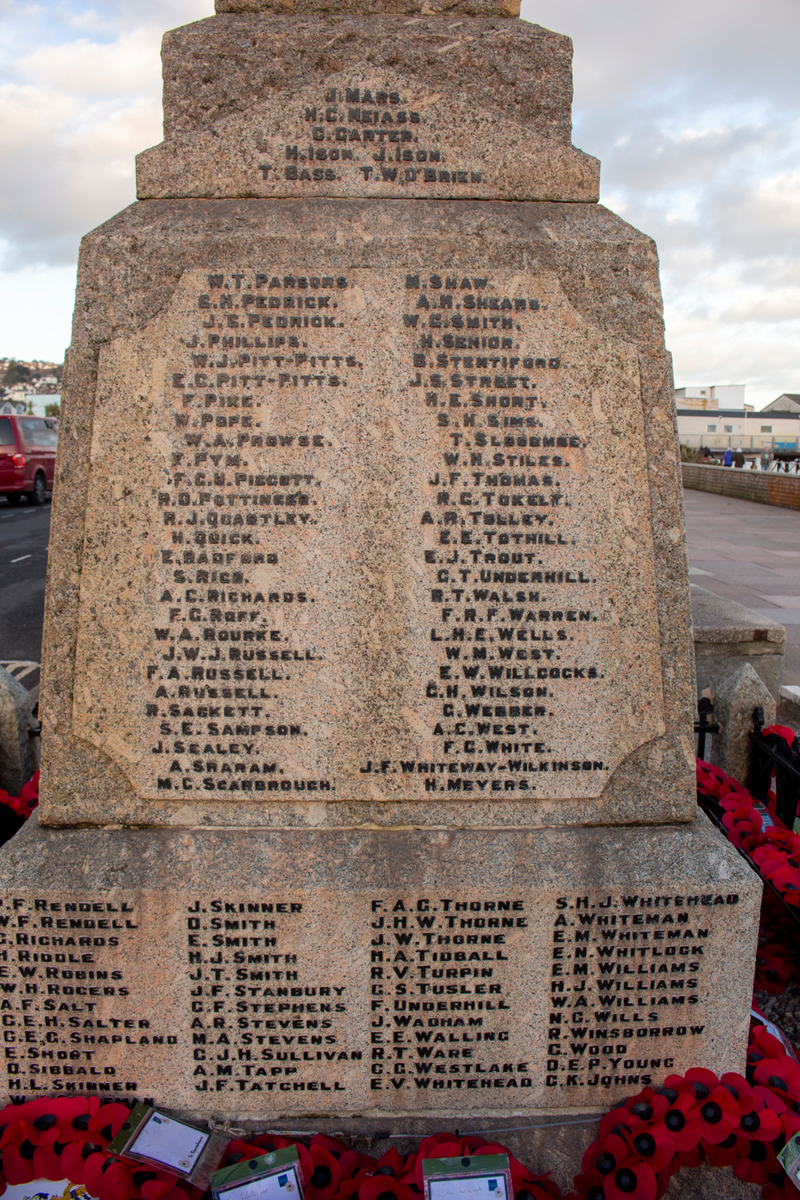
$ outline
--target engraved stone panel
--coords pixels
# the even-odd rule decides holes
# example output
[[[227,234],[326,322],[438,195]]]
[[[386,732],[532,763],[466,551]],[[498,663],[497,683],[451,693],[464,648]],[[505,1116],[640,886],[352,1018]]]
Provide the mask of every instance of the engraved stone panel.
[[[362,69],[330,75],[324,82],[278,94],[201,129],[174,137],[137,157],[137,184],[139,199],[172,197],[389,196],[431,198],[495,198],[513,200],[596,201],[598,197],[599,161],[473,99],[455,93],[451,82],[437,90],[408,81],[390,70],[374,75]]]
[[[654,272],[644,239],[594,206],[518,206],[519,222],[503,207],[458,210],[466,248],[453,236],[448,205],[417,216],[414,203],[331,202],[314,209],[256,201],[219,211],[208,202],[151,202],[129,212],[84,252],[87,305],[76,346],[93,367],[91,413],[75,411],[66,388],[65,433],[81,428],[58,489],[51,613],[43,815],[48,823],[362,824],[547,824],[691,818],[693,807],[690,743],[681,720],[691,698],[677,471],[665,467],[675,431],[663,411],[669,380],[649,288],[620,287],[612,321],[598,302],[596,282],[627,277],[626,260]],[[115,306],[95,303],[95,272],[121,281]],[[173,242],[170,254],[156,253],[162,220]],[[580,245],[581,275],[571,268]]]
[[[170,306],[133,339],[111,341],[100,354],[79,620],[73,729],[119,765],[143,799],[201,791],[230,802],[265,800],[287,785],[346,799],[422,799],[433,793],[560,798],[598,796],[621,761],[664,730],[640,383],[636,352],[581,321],[552,276],[448,268],[436,273],[355,270],[340,276],[325,261],[280,266],[235,264],[185,273]],[[125,690],[105,687],[120,659],[133,666]],[[457,778],[437,779],[430,770],[444,755]],[[132,396],[137,402],[124,428],[117,415]],[[119,537],[141,549],[135,558],[119,553]]]
[[[403,123],[382,121],[385,113],[396,114],[399,106],[377,98],[386,78],[397,77],[416,97],[447,97],[464,105],[471,115],[492,114],[503,126],[508,120],[518,123],[522,139],[529,135],[566,146],[571,145],[572,45],[570,38],[522,20],[421,14],[411,18],[383,11],[375,13],[279,15],[219,15],[165,33],[162,47],[165,144],[179,136],[214,128],[223,118],[263,108],[276,115],[275,97],[310,93],[312,106],[321,104],[327,91],[344,83],[362,88],[359,98],[337,108],[347,118],[350,104],[380,112],[378,121],[334,122],[362,129],[398,129]],[[469,134],[453,126],[449,132],[468,149]],[[373,97],[361,104],[365,86]],[[524,139],[514,156],[525,154]]]
[[[651,836],[642,831],[601,832],[388,834],[42,831],[31,825],[5,856],[0,877],[0,982],[4,1037],[2,1095],[71,1092],[158,1097],[158,1101],[201,1117],[264,1118],[264,1114],[370,1115],[489,1113],[600,1106],[698,1062],[718,1071],[742,1069],[752,968],[739,940],[757,915],[759,884],[743,864],[721,862],[719,837],[707,826]],[[724,990],[718,987],[718,963],[736,945]],[[60,886],[40,887],[57,866]]]

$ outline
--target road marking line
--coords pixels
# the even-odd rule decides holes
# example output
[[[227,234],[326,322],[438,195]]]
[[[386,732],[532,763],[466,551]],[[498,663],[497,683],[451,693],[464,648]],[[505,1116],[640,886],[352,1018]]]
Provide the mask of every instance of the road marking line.
[[[29,554],[24,556],[23,556],[14,560],[10,560],[12,565],[33,557]]]

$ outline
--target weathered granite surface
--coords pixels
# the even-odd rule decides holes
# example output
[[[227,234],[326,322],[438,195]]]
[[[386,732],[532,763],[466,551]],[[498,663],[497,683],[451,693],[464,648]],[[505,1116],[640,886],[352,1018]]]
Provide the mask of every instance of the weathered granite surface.
[[[690,588],[693,632],[698,695],[707,689],[713,692],[744,663],[749,662],[777,701],[783,676],[786,630],[780,624],[735,602],[693,584]]]
[[[44,830],[33,821],[0,852],[0,917],[5,913],[6,975],[5,1028],[20,1031],[4,1060],[3,1095],[76,1090],[153,1098],[193,1116],[251,1120],[327,1115],[342,1120],[397,1118],[410,1115],[462,1118],[464,1114],[594,1111],[688,1066],[743,1070],[761,883],[702,816],[693,825],[642,829],[470,831]]]
[[[753,728],[753,714],[756,707],[763,708],[765,726],[774,725],[776,717],[776,701],[750,663],[745,662],[728,676],[717,688],[714,699],[714,717],[721,727],[719,733],[713,737],[710,760],[743,785],[747,786],[752,758],[752,747],[748,737]]]
[[[138,198],[347,196],[574,201],[594,202],[598,199],[599,162],[571,147],[571,41],[541,27],[485,13],[478,17],[362,12],[347,6],[335,15],[318,11],[278,15],[220,15],[168,33],[163,41],[165,141],[137,157]]]
[[[315,85],[324,91],[340,72],[357,67],[367,82],[383,71],[401,73],[407,84],[434,96],[441,92],[520,123],[520,129],[569,146],[571,139],[572,39],[524,21],[485,17],[458,18],[420,15],[411,19],[383,11],[370,14],[280,16],[223,14],[167,32],[162,45],[164,84],[164,132],[167,139],[215,125],[223,117],[252,110],[272,97]]]
[[[800,731],[800,687],[793,685],[781,687],[777,715],[778,721]]]
[[[85,239],[65,383],[45,633],[42,820],[0,855],[0,909],[9,930],[8,972],[47,980],[47,992],[5,993],[26,1040],[6,1058],[8,1094],[53,1089],[149,1095],[188,1114],[245,1120],[330,1119],[356,1133],[409,1120],[597,1111],[632,1090],[692,1065],[743,1067],[760,884],[695,809],[691,637],[672,384],[653,242],[596,204],[596,163],[570,148],[570,40],[499,16],[441,15],[364,14],[347,0],[348,13],[225,13],[165,38],[165,143],[140,158],[140,201]],[[71,1059],[42,1058],[39,1044],[70,1046]]]
[[[216,13],[254,14],[259,13],[290,13],[295,16],[310,13],[360,14],[391,13],[430,15],[436,13],[451,15],[519,17],[520,6],[519,0],[216,0]]]
[[[368,73],[356,65],[328,75],[323,83],[298,85],[190,133],[175,136],[137,157],[137,192],[140,199],[183,197],[231,197],[352,196],[566,201],[597,201],[599,185],[599,161],[482,104],[454,85],[436,92],[391,68]]]
[[[164,39],[165,142],[139,155],[137,173],[139,198],[201,197],[346,196],[592,201],[598,198],[599,162],[571,147],[571,41],[537,26],[490,16],[457,18],[424,14],[411,19],[388,13],[346,13],[334,16],[316,12],[302,15],[219,16],[171,32]]]
[[[41,816],[47,824],[545,825],[690,820],[694,812],[689,621],[677,456],[653,242],[598,205],[320,201],[150,201],[130,208],[84,240],[64,412],[48,598],[44,688],[47,732]]]

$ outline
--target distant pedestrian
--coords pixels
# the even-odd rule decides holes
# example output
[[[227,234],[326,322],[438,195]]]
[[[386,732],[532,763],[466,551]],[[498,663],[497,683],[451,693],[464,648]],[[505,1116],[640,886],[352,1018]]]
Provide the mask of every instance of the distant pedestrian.
[[[703,447],[701,452],[704,464],[708,464],[713,462],[713,457],[709,448]]]
[[[761,455],[761,469],[768,472],[770,463],[770,458],[769,454],[765,448]]]
[[[742,448],[738,447],[733,457],[733,464],[735,468],[743,468],[745,464],[745,457]]]
[[[733,452],[729,447],[725,452],[723,456],[723,465],[726,467],[731,467],[733,460]]]

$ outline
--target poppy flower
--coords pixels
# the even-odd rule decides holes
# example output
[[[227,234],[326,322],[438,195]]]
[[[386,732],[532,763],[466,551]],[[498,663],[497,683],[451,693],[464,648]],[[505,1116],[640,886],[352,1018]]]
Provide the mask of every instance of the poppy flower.
[[[390,1169],[393,1176],[398,1179],[405,1173],[406,1163],[395,1147],[391,1147],[378,1161],[376,1165],[376,1173],[380,1172],[385,1173],[386,1169]]]
[[[465,1135],[460,1140],[460,1144],[465,1155],[473,1155],[477,1152],[477,1148],[485,1144],[485,1137],[480,1135]]]
[[[682,1167],[695,1168],[703,1164],[706,1160],[706,1153],[702,1144],[698,1142],[698,1145],[691,1150],[687,1151],[679,1151],[676,1156]]]
[[[668,1136],[674,1144],[676,1150],[683,1153],[690,1152],[696,1148],[702,1135],[702,1125],[695,1112],[696,1102],[692,1096],[685,1094],[675,1096],[674,1103],[667,1108],[662,1117],[651,1125],[651,1132],[656,1136]]]
[[[336,1194],[336,1200],[351,1200],[351,1197],[358,1195],[359,1190],[362,1180],[351,1178],[342,1181]]]
[[[623,1130],[628,1126],[630,1119],[630,1114],[628,1108],[624,1107],[617,1107],[608,1112],[601,1120],[599,1129],[599,1133],[601,1137],[607,1136],[613,1133],[618,1129]]]
[[[311,1138],[310,1147],[318,1146],[325,1150],[338,1159],[349,1148],[340,1140],[321,1133],[317,1133]]]
[[[745,1077],[733,1072],[727,1072],[721,1076],[720,1082],[731,1094],[736,1101],[742,1113],[760,1109],[763,1103],[752,1089]]]
[[[782,1058],[786,1053],[786,1049],[780,1040],[772,1035],[762,1024],[752,1026],[750,1037],[750,1046],[756,1048],[764,1058]]]
[[[719,1079],[713,1072],[704,1068],[700,1068],[695,1067],[687,1070],[684,1077],[687,1082],[693,1085],[697,1098],[703,1098],[699,1088],[704,1087],[710,1091],[719,1085]]]
[[[338,1161],[329,1151],[313,1141],[308,1149],[311,1162],[310,1170],[306,1169],[305,1178],[305,1197],[309,1200],[332,1200],[339,1185],[341,1174]]]
[[[352,1179],[360,1169],[369,1169],[373,1172],[379,1163],[371,1156],[360,1154],[354,1150],[348,1148],[339,1159],[339,1167],[342,1180],[348,1179]]]
[[[133,1169],[131,1165],[118,1159],[103,1155],[92,1155],[87,1161],[84,1173],[87,1190],[99,1200],[132,1200],[139,1195],[139,1189],[133,1182]],[[172,1185],[175,1181],[173,1176]]]
[[[758,835],[761,831],[762,826],[760,817],[752,810],[740,806],[732,810],[726,811],[722,818],[722,824],[727,833],[729,841],[737,848],[744,848],[746,843]]]
[[[36,1147],[28,1138],[15,1136],[4,1145],[2,1151],[2,1164],[3,1174],[10,1185],[31,1183],[36,1177],[33,1161]]]
[[[734,1171],[738,1177],[747,1182],[761,1184],[770,1183],[770,1176],[780,1172],[782,1168],[773,1150],[762,1142],[751,1142],[746,1157],[738,1160],[733,1164]]]
[[[255,1149],[253,1144],[245,1141],[244,1139],[238,1138],[232,1141],[227,1145],[220,1161],[220,1167],[227,1167],[257,1156],[264,1151]]]
[[[692,1098],[697,1098],[696,1086],[682,1076],[678,1075],[669,1075],[659,1090],[659,1094],[664,1095],[672,1104],[678,1095],[687,1095]]]
[[[630,1155],[629,1147],[624,1138],[616,1134],[610,1134],[605,1137],[601,1136],[587,1148],[582,1160],[582,1172],[589,1174],[595,1172],[601,1176],[605,1177],[622,1164]]]
[[[639,1093],[625,1101],[624,1105],[630,1112],[641,1120],[648,1121],[658,1114],[657,1110],[662,1101],[662,1097],[652,1088],[646,1087]]]
[[[359,1188],[359,1200],[413,1200],[414,1195],[409,1186],[401,1183],[389,1176],[373,1175],[372,1177],[364,1181]]]
[[[94,1141],[101,1139],[107,1143],[113,1139],[120,1131],[125,1122],[130,1119],[130,1109],[124,1104],[112,1102],[103,1105],[90,1117],[88,1131]]]
[[[657,1186],[655,1174],[647,1164],[630,1158],[607,1177],[604,1187],[606,1200],[656,1200]]]
[[[737,1102],[726,1088],[719,1086],[711,1091],[705,1099],[700,1099],[696,1103],[693,1115],[699,1118],[702,1125],[702,1141],[713,1144],[719,1144],[726,1140],[740,1121],[741,1113]]]
[[[631,1143],[634,1153],[651,1167],[654,1173],[660,1172],[673,1160],[676,1152],[676,1145],[672,1138],[664,1133],[656,1132],[645,1123],[635,1118],[631,1128]]]
[[[576,1175],[574,1181],[578,1189],[578,1200],[605,1200],[606,1195],[604,1186],[607,1178],[594,1171]]]
[[[415,1167],[415,1182],[421,1193],[423,1189],[422,1163],[425,1159],[434,1158],[462,1157],[462,1151],[459,1142],[453,1139],[453,1135],[443,1134],[437,1134],[423,1140],[418,1151]]]
[[[762,1200],[800,1200],[800,1189],[786,1176],[781,1184],[769,1184],[762,1189]]]
[[[749,1148],[749,1142],[733,1133],[721,1143],[715,1144],[704,1141],[702,1144],[709,1162],[716,1167],[725,1167],[731,1165],[744,1156]]]
[[[61,1157],[66,1178],[75,1183],[84,1183],[85,1163],[92,1154],[102,1153],[102,1146],[89,1142],[80,1142],[76,1141],[67,1143]],[[3,1162],[5,1167],[5,1154],[3,1154]]]
[[[782,1099],[787,1103],[800,1102],[800,1063],[784,1054],[779,1057],[763,1059],[755,1065],[753,1076],[754,1082],[771,1089]]]
[[[528,1177],[520,1188],[515,1188],[514,1200],[561,1200],[561,1192],[556,1183],[550,1179],[549,1172],[543,1176]]]
[[[733,1132],[738,1136],[750,1140],[768,1143],[773,1142],[782,1132],[781,1118],[768,1107],[764,1106],[758,1110],[752,1110],[741,1115],[740,1123]]]
[[[769,1109],[781,1118],[790,1111],[786,1103],[776,1092],[769,1088],[759,1085],[755,1085],[753,1091],[764,1107]]]
[[[35,1147],[33,1162],[37,1177],[57,1181],[64,1178],[64,1169],[60,1155],[54,1151],[52,1144]]]

